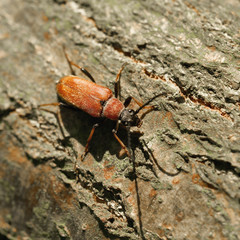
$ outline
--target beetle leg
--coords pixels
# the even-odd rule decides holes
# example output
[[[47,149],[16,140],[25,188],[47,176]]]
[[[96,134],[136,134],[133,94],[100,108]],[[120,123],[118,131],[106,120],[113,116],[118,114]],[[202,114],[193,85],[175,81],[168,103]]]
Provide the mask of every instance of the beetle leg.
[[[59,106],[62,104],[59,102],[54,102],[56,103],[52,103],[42,104],[38,105],[38,107],[53,106]]]
[[[89,145],[94,133],[96,128],[100,126],[99,125],[101,124],[97,123],[95,124],[94,124],[87,140],[87,141],[84,152],[81,156],[81,160],[82,162],[85,158],[87,154],[89,149]]]
[[[41,107],[50,106],[59,106],[70,107],[70,106],[64,103],[60,102],[56,102],[54,103],[42,104],[38,105],[38,108],[42,108],[42,110],[55,114],[56,113],[48,109],[43,108]]]
[[[60,130],[64,139],[65,137],[63,129],[63,125],[65,124],[63,124],[60,112],[60,109],[58,108],[57,113],[48,109],[44,108],[41,107],[50,106],[59,106],[59,107],[62,106],[68,108],[73,108],[73,106],[67,104],[62,102],[56,102],[54,103],[42,104],[38,105],[38,107],[47,112],[49,112],[55,115],[56,117],[57,115],[57,120],[60,127]]]
[[[63,102],[56,102],[54,103],[41,104],[37,106],[39,107],[42,108],[40,107],[51,106],[62,106],[72,108],[72,106],[67,104]]]
[[[128,64],[126,63],[124,63],[118,73],[116,77],[115,83],[114,86],[115,97],[119,99],[120,99],[120,83],[121,73],[126,65]]]
[[[119,122],[117,122],[116,127],[116,128],[112,130],[114,136],[121,146],[122,148],[126,153],[131,160],[131,154],[129,152],[128,148],[126,146],[117,135],[118,128],[119,126]]]
[[[130,96],[125,100],[124,105],[126,107],[130,104],[131,100],[134,100],[139,106],[140,107],[144,105],[143,103],[139,101],[135,98],[131,96]],[[144,106],[143,109],[150,109],[150,111],[154,109],[156,107],[152,105],[146,105],[148,106]]]
[[[135,98],[131,96],[129,96],[129,97],[125,99],[124,104],[125,107],[128,107],[132,99],[133,100],[139,105],[139,107],[143,106],[143,103],[142,103]],[[142,120],[145,116],[147,114],[155,109],[157,107],[150,105],[146,105],[148,106],[144,106],[143,109],[147,109],[147,111],[146,111],[141,115],[140,120]]]
[[[63,48],[64,54],[67,60],[72,75],[76,75],[74,69],[73,71],[72,65],[80,69],[86,76],[90,78],[90,80],[94,82],[95,84],[96,82],[90,73],[84,68],[76,64],[70,60],[67,53],[66,54],[65,46],[63,46]]]
[[[124,104],[125,107],[128,107],[132,99],[133,100],[141,107],[143,104],[143,103],[139,101],[135,98],[131,96],[129,96],[129,97],[125,99]],[[151,105],[146,106],[142,107],[145,109],[149,109],[153,110],[155,107]]]
[[[73,108],[73,106],[67,104],[62,102],[55,102],[55,103],[41,104],[37,106],[40,108],[47,106],[61,106],[69,108]],[[51,111],[44,108],[43,110],[46,111],[52,112]]]

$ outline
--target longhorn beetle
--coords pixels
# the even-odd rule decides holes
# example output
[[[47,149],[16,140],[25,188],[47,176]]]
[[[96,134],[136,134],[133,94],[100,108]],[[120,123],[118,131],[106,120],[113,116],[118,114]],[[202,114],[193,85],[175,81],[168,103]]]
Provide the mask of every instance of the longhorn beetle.
[[[70,105],[83,111],[94,117],[101,119],[99,123],[94,124],[87,140],[84,152],[81,156],[81,160],[83,161],[89,150],[89,145],[95,130],[100,124],[101,120],[108,119],[117,121],[115,129],[112,130],[114,136],[131,160],[130,133],[130,127],[135,126],[141,127],[142,122],[142,117],[138,117],[137,114],[143,109],[148,109],[147,113],[156,107],[147,105],[162,94],[158,94],[143,104],[138,101],[134,97],[130,96],[122,103],[120,100],[120,79],[121,73],[127,63],[123,64],[116,77],[114,89],[115,91],[115,95],[114,97],[112,91],[108,88],[97,84],[92,76],[87,70],[71,61],[67,55],[64,45],[63,47],[64,53],[71,71],[73,75],[62,77],[56,86],[57,94],[63,102],[39,105],[42,106],[47,106],[51,105],[58,106],[62,104],[68,106]],[[128,134],[128,149],[117,135],[118,127],[120,122],[127,128]],[[91,81],[75,76],[72,66],[79,68]],[[129,109],[127,108],[132,99],[140,106],[137,110]]]

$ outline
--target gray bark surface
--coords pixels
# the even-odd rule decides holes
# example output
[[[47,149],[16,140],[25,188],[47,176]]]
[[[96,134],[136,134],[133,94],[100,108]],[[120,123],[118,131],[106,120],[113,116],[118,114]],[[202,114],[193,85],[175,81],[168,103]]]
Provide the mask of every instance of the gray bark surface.
[[[144,0],[134,1],[93,1],[59,1],[1,0],[0,9],[0,239],[196,239],[239,239],[240,233],[240,144],[240,5],[239,0],[223,1],[183,1],[179,0],[171,1]],[[131,144],[135,157],[135,162],[119,153],[121,148],[111,132],[116,123],[108,121],[95,132],[89,153],[83,163],[79,160],[95,119],[83,112],[63,107],[45,107],[46,111],[37,105],[57,102],[55,87],[56,81],[71,73],[61,48],[64,44],[72,61],[88,69],[98,83],[113,90],[116,76],[123,63],[128,63],[121,76],[121,94],[123,101],[130,95],[143,102],[160,93],[164,95],[151,102],[158,108],[145,116],[142,128],[131,128]],[[127,132],[122,126],[117,134],[127,145]],[[74,171],[75,162],[78,169],[77,180]],[[76,74],[86,78],[80,71],[76,70]],[[136,109],[137,105],[133,102],[131,106]]]

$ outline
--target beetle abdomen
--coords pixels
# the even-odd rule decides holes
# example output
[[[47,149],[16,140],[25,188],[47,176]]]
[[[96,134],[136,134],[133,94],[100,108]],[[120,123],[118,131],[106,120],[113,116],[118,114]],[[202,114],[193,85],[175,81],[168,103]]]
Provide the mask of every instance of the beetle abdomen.
[[[67,76],[62,78],[61,78],[59,82],[56,87],[57,93],[65,102],[78,108],[86,112],[90,115],[94,117],[101,117],[102,109],[102,103],[106,101],[112,97],[112,91],[106,87],[98,85],[93,82],[80,78],[76,76]]]

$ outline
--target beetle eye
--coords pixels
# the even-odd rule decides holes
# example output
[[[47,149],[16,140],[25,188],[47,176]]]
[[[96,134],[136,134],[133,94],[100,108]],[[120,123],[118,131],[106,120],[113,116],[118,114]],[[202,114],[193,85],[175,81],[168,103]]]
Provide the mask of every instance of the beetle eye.
[[[135,112],[131,109],[128,109],[129,114],[130,113],[131,113]]]

